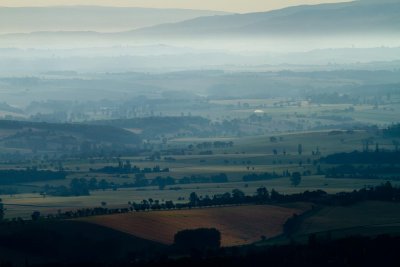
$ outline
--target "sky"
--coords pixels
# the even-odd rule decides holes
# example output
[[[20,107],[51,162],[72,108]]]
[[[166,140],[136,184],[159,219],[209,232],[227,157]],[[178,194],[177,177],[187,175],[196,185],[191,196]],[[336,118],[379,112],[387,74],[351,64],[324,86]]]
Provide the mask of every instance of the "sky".
[[[46,6],[69,5],[90,5],[113,6],[147,7],[152,8],[180,8],[191,9],[214,10],[233,12],[239,13],[254,12],[271,10],[291,6],[306,4],[335,3],[333,2],[348,2],[345,0],[0,0],[0,6],[12,6],[16,7],[31,6]]]

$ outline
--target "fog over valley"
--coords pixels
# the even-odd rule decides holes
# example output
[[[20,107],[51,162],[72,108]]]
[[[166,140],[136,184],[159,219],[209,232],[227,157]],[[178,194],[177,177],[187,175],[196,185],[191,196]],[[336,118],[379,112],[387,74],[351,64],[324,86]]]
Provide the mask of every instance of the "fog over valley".
[[[0,266],[234,266],[341,266],[345,263],[350,266],[397,266],[397,250],[400,239],[400,1],[394,0],[323,1],[311,0],[282,1],[232,0],[229,6],[225,0],[205,1],[125,1],[87,0],[80,3],[55,0],[48,6],[49,1],[20,0],[0,2]]]

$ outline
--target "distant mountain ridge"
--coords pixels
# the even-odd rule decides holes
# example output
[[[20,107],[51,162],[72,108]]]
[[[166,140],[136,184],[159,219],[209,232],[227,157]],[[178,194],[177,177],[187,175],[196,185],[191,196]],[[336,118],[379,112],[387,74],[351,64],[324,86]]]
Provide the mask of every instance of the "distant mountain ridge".
[[[183,22],[160,25],[132,31],[128,33],[134,36],[164,36],[168,37],[213,36],[239,36],[244,35],[269,36],[290,35],[328,34],[400,34],[400,1],[387,0],[379,1],[373,0],[365,1],[358,1],[341,3],[297,6],[266,12],[227,15],[223,16],[202,17],[189,20]]]
[[[260,40],[269,42],[270,47],[279,47],[283,44],[290,47],[308,47],[310,43],[319,43],[309,49],[319,48],[319,44],[329,43],[330,47],[344,47],[351,45],[374,47],[385,45],[398,46],[400,39],[400,1],[390,0],[363,0],[358,1],[339,3],[297,6],[265,12],[241,14],[209,13],[202,15],[197,10],[191,18],[182,21],[182,16],[173,17],[179,22],[168,22],[161,17],[162,22],[155,26],[144,26],[124,31],[105,32],[110,27],[102,28],[104,32],[100,32],[85,30],[46,30],[30,33],[2,34],[0,29],[0,47],[83,47],[108,46],[147,44],[170,44],[180,46],[186,46],[183,42],[211,41],[212,45],[217,44],[218,48],[225,49],[225,44],[217,40],[236,40],[232,44],[239,44],[238,40],[247,42]],[[168,10],[137,9],[152,13],[154,19],[156,12],[167,12],[169,17],[176,12],[182,12],[189,16],[190,10]],[[15,23],[12,18],[6,19],[2,16],[2,8],[0,8],[0,26]],[[84,24],[82,18],[77,18],[76,23]],[[105,15],[108,19],[100,22],[105,23],[111,19]],[[153,25],[159,22],[152,20]],[[118,20],[124,20],[122,15]],[[96,17],[101,15],[97,12]]]
[[[0,34],[9,33],[23,33],[43,31],[87,31],[110,32],[124,31],[166,23],[172,23],[204,16],[223,15],[229,13],[217,11],[200,10],[144,8],[126,7],[81,6],[61,6],[39,7],[0,7]]]

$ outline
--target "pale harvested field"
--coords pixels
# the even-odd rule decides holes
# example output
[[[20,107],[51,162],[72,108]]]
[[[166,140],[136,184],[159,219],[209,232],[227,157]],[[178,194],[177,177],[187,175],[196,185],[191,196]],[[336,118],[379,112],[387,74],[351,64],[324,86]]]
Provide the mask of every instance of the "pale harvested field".
[[[80,220],[108,227],[146,239],[166,244],[172,244],[175,232],[186,229],[207,228],[216,228],[221,231],[222,238],[221,242],[223,246],[229,246],[247,244],[260,240],[261,236],[271,237],[279,235],[282,231],[284,222],[295,213],[299,214],[310,208],[310,204],[301,203],[288,207],[283,206],[261,205],[239,206],[210,208],[186,210],[161,211],[153,212],[142,212],[112,215],[84,218]]]

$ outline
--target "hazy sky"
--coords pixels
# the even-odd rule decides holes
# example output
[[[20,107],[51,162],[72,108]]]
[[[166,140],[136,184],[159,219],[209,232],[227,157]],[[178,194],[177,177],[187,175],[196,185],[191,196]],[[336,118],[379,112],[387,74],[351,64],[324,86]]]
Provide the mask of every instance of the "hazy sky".
[[[305,4],[331,3],[336,2],[347,2],[344,0],[0,0],[0,6],[43,6],[66,5],[92,5],[115,6],[128,6],[168,8],[204,9],[226,11],[243,13],[246,12],[253,12],[271,10],[289,6]]]

